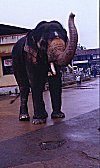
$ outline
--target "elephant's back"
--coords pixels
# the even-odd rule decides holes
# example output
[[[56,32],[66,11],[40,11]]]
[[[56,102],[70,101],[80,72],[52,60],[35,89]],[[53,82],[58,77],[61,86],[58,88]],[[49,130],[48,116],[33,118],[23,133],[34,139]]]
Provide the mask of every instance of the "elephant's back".
[[[13,48],[12,52],[12,56],[13,58],[17,56],[17,57],[23,55],[23,51],[25,50],[23,50],[25,42],[26,37],[22,37],[21,39],[16,42]]]
[[[26,71],[25,64],[24,54],[25,54],[23,49],[24,47],[26,37],[24,37],[19,40],[17,42],[14,46],[12,52],[12,60],[14,73],[18,72],[21,73],[24,71],[25,72]]]

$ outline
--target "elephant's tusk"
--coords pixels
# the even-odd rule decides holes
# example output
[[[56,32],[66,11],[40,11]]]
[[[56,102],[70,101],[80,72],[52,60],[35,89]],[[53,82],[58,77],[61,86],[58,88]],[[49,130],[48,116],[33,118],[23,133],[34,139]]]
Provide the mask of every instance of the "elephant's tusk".
[[[56,76],[56,71],[54,65],[54,63],[52,61],[50,64],[51,70],[54,76],[55,74]]]
[[[69,64],[68,63],[68,68],[71,70],[73,70],[73,67]]]

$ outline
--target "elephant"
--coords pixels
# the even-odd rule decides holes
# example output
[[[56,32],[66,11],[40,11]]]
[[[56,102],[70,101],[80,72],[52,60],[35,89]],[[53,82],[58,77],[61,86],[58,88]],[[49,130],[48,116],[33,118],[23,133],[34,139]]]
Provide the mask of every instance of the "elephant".
[[[19,120],[22,121],[29,121],[30,117],[28,111],[28,105],[27,105],[29,93],[31,88],[34,113],[32,122],[35,124],[39,124],[46,123],[46,120],[48,116],[48,113],[46,112],[45,105],[43,98],[43,93],[45,84],[47,80],[48,80],[51,99],[52,106],[53,112],[52,110],[51,117],[52,119],[59,118],[64,118],[65,114],[61,111],[61,106],[62,102],[61,97],[62,93],[61,72],[60,70],[62,65],[66,65],[66,66],[70,63],[74,56],[77,47],[78,37],[77,29],[75,25],[74,20],[75,15],[72,12],[69,16],[68,24],[69,30],[69,40],[68,38],[66,29],[64,28],[60,22],[54,20],[49,22],[45,21],[40,21],[42,22],[38,23],[36,27],[28,32],[24,37],[17,41],[13,48],[12,53],[12,58],[14,75],[18,84],[20,91],[20,105]]]

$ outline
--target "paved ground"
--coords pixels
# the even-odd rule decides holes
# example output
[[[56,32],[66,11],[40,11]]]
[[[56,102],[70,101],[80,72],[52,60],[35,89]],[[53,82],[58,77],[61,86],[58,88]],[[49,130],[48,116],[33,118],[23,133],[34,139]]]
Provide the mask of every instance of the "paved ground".
[[[31,121],[29,122],[19,122],[18,119],[19,101],[19,97],[11,106],[9,103],[12,98],[11,96],[0,97],[0,168],[86,168],[100,168],[100,152],[99,147],[100,137],[100,133],[99,126],[100,128],[99,117],[99,111],[98,100],[94,105],[90,97],[89,100],[89,94],[95,98],[95,93],[97,96],[99,78],[91,83],[85,83],[84,87],[89,88],[93,87],[86,92],[87,89],[76,89],[75,85],[71,88],[63,90],[63,98],[64,102],[68,102],[68,98],[73,92],[73,97],[71,97],[73,104],[64,106],[63,109],[67,116],[64,120],[51,120],[50,113],[47,122],[47,124],[39,125],[34,126]],[[80,96],[79,107],[76,107],[76,104],[74,104],[75,94],[78,99],[78,94],[85,96],[88,92],[88,96],[87,100],[90,102],[83,106],[81,101],[86,101]],[[50,104],[48,101],[49,97],[48,96],[48,92],[45,92],[45,97],[47,104],[47,108],[49,112],[51,109]],[[31,94],[29,100],[29,112],[32,119],[32,113],[33,109],[31,101]],[[74,106],[71,114],[72,108],[71,105]],[[77,114],[75,112],[78,108]],[[84,108],[81,110],[82,106]]]

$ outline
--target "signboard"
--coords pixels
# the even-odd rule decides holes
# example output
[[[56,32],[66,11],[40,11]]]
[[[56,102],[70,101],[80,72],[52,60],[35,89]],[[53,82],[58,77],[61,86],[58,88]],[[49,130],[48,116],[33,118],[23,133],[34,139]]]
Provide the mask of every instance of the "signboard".
[[[5,67],[12,66],[12,59],[5,59],[4,61],[4,65]]]

